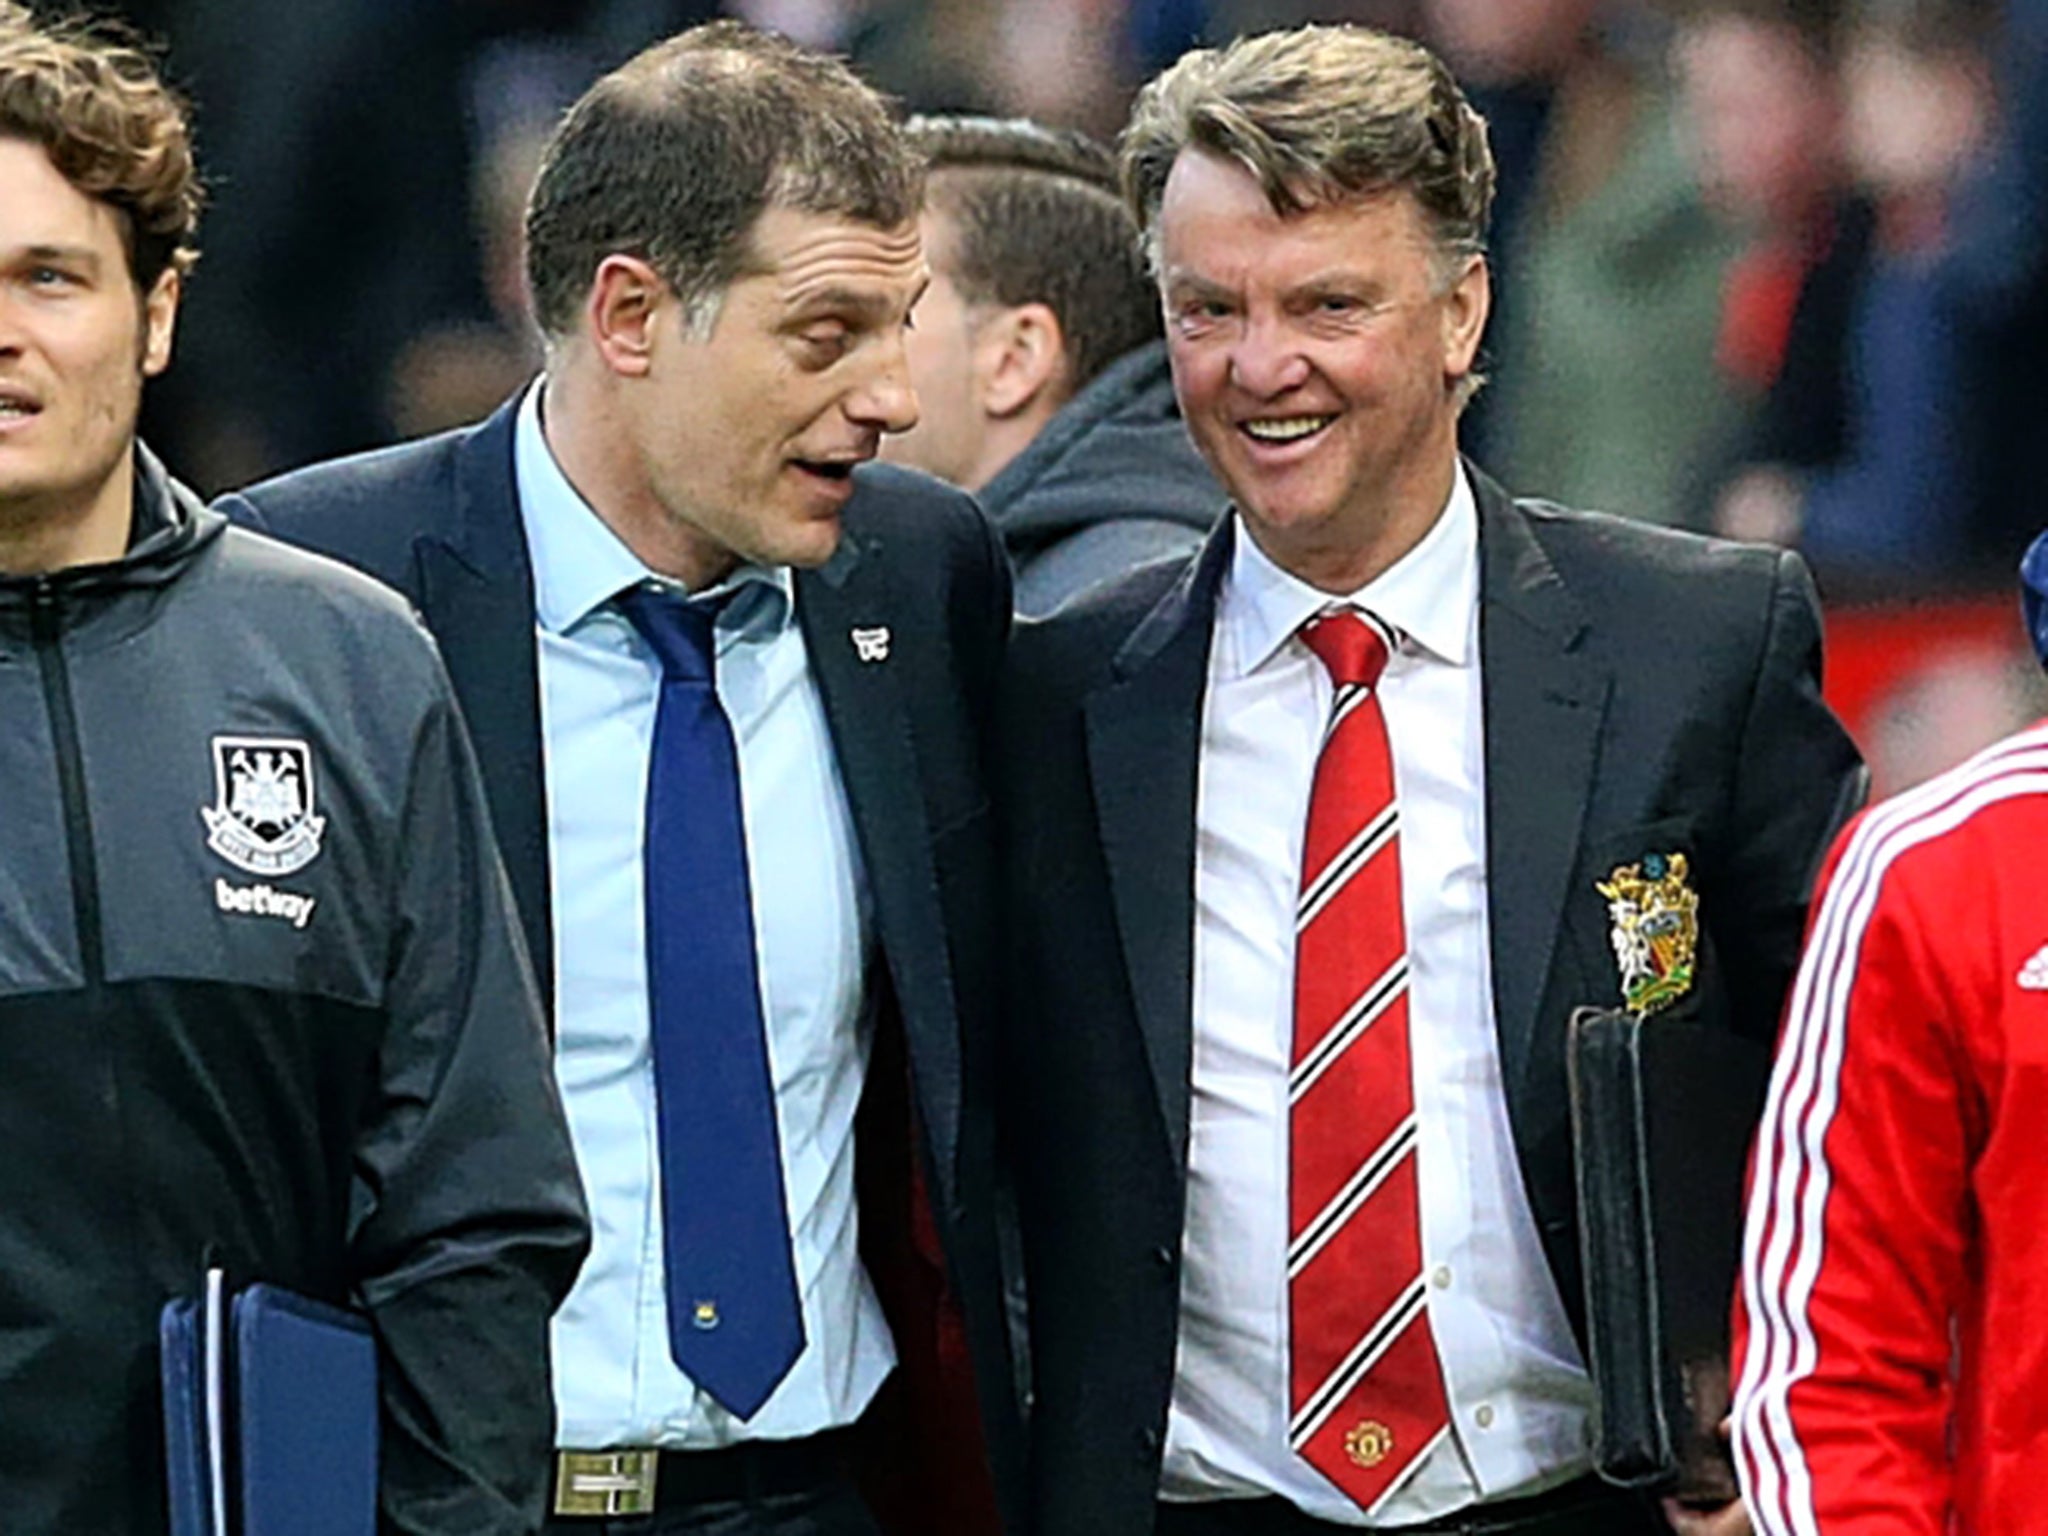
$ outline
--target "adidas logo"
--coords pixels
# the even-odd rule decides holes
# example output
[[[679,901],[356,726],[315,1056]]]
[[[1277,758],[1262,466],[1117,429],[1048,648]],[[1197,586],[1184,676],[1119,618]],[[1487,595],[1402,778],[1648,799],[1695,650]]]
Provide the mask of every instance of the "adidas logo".
[[[2048,945],[2044,945],[2027,960],[2019,972],[2016,979],[2019,987],[2026,990],[2048,991]]]

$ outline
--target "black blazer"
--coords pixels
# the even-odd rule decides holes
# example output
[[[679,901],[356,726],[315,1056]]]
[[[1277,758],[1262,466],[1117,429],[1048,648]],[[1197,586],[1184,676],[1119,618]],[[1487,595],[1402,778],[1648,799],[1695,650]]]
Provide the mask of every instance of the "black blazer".
[[[881,963],[869,989],[901,1023],[900,1041],[878,1041],[877,1063],[907,1056],[923,1144],[919,1168],[967,1332],[986,1438],[999,1485],[1013,1495],[1023,1456],[1004,1332],[992,1223],[993,1118],[988,1109],[995,987],[993,831],[984,770],[998,675],[1010,621],[1010,576],[999,542],[971,499],[925,476],[876,464],[857,470],[839,551],[822,569],[796,572],[796,612],[826,714],[872,892]],[[474,427],[300,471],[221,499],[218,507],[240,522],[351,563],[406,593],[440,644],[478,754],[494,824],[544,998],[552,1000],[552,926],[533,582],[512,467],[517,398]],[[892,1312],[907,1375],[936,1344],[936,1321]],[[862,661],[850,633],[882,626],[891,634],[886,660]],[[909,1221],[870,1221],[863,1222],[909,1233]]]
[[[1574,1007],[1620,1001],[1606,905],[1594,882],[1651,851],[1688,853],[1702,921],[1695,987],[1678,1008],[1713,1025],[1770,1036],[1795,966],[1810,887],[1829,837],[1864,791],[1859,757],[1819,694],[1819,625],[1812,586],[1798,557],[1510,499],[1475,472],[1481,540],[1481,646],[1492,977],[1507,1105],[1525,1185],[1559,1291],[1584,1339],[1563,1045]],[[1002,751],[1015,1010],[1006,1037],[1006,1106],[1016,1143],[1030,1297],[1033,1378],[1032,1529],[1046,1536],[1117,1536],[1149,1528],[1174,1366],[1189,1118],[1197,764],[1212,621],[1237,526],[1229,518],[1189,563],[1148,568],[1018,633],[1012,642]]]

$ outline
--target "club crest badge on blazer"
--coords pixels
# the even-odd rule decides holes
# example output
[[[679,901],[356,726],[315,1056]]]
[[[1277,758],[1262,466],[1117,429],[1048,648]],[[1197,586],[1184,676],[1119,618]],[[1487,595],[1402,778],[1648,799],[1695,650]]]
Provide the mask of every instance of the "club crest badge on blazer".
[[[1638,863],[1618,867],[1595,887],[1607,901],[1612,924],[1610,939],[1619,968],[1624,1007],[1641,1017],[1658,1012],[1684,996],[1692,985],[1696,953],[1698,895],[1688,885],[1688,862],[1684,853],[1648,854]]]

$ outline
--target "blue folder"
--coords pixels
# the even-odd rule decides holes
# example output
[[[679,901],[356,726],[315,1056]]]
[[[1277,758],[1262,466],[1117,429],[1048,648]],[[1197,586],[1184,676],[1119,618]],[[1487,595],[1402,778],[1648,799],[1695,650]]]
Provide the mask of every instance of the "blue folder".
[[[220,1270],[210,1270],[202,1294],[165,1305],[160,1324],[171,1536],[376,1536],[379,1409],[375,1342],[366,1318],[266,1284],[252,1284],[228,1300]]]

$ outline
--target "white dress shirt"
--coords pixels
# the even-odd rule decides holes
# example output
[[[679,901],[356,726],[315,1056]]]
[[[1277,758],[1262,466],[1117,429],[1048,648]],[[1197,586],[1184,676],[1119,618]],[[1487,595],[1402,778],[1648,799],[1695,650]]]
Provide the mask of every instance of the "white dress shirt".
[[[558,1444],[570,1448],[658,1445],[681,1449],[802,1436],[855,1421],[896,1361],[892,1339],[857,1250],[853,1127],[870,1047],[861,991],[870,927],[867,890],[828,728],[794,612],[789,572],[744,567],[718,589],[737,588],[715,630],[718,690],[737,743],[761,993],[807,1347],[754,1418],[739,1422],[674,1365],[668,1345],[660,1168],[645,966],[642,856],[645,797],[661,673],[653,653],[609,599],[635,584],[663,585],[575,493],[545,444],[537,385],[522,404],[515,434],[515,476],[534,573],[553,914],[557,1076],[592,1215],[593,1250],[551,1327]]]
[[[1311,777],[1333,697],[1328,674],[1295,632],[1334,599],[1278,568],[1240,527],[1217,605],[1201,745],[1197,821],[1191,1128],[1179,1346],[1162,1475],[1162,1496],[1179,1501],[1278,1494],[1318,1519],[1349,1525],[1400,1525],[1440,1517],[1479,1500],[1533,1494],[1586,1471],[1591,1388],[1543,1253],[1516,1162],[1503,1090],[1489,961],[1483,707],[1478,651],[1479,575],[1477,513],[1462,467],[1445,511],[1418,547],[1347,601],[1374,613],[1403,636],[1380,685],[1399,794],[1403,900],[1411,966],[1410,1023],[1427,1307],[1447,1386],[1452,1430],[1369,1515],[1288,1448],[1288,1094],[1296,904]]]

